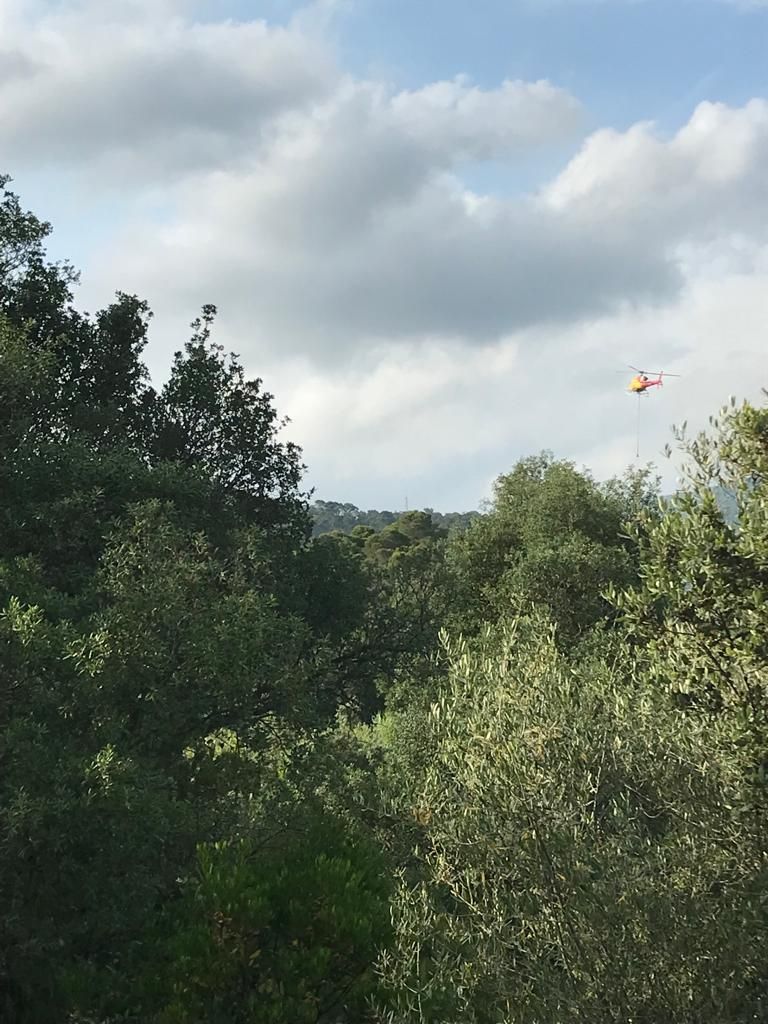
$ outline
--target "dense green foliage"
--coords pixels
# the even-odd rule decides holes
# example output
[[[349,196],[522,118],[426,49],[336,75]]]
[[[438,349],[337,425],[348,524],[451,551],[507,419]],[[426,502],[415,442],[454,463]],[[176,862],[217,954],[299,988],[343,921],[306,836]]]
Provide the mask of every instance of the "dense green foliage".
[[[765,936],[765,822],[749,813],[743,787],[749,763],[730,724],[686,716],[660,698],[653,684],[593,660],[574,667],[557,651],[546,623],[519,620],[503,628],[486,632],[478,644],[448,646],[449,676],[428,717],[435,744],[418,785],[408,794],[422,827],[416,854],[419,868],[403,878],[395,905],[397,941],[382,960],[401,1022],[508,1022],[569,1021],[712,1022],[760,1019],[768,1005],[759,947]]]
[[[654,513],[656,490],[646,472],[630,473],[625,480],[600,485],[569,463],[555,460],[548,453],[522,460],[512,472],[496,480],[492,512],[473,524],[453,545],[452,558],[459,587],[462,591],[458,607],[458,628],[463,632],[480,630],[483,624],[517,612],[524,612],[533,605],[546,607],[565,643],[569,643],[610,614],[603,592],[610,583],[623,586],[633,582],[637,573],[636,543],[627,535],[623,525],[644,510]]]
[[[646,471],[603,483],[546,453],[522,460],[496,482],[493,502],[483,514],[364,513],[353,506],[307,500],[300,450],[284,441],[272,396],[214,343],[215,308],[205,305],[163,388],[154,389],[141,362],[151,314],[139,297],[124,295],[93,317],[74,309],[74,271],[45,258],[48,225],[26,212],[4,178],[0,180],[0,901],[0,1018],[10,1024],[612,1024],[744,1024],[768,1017],[764,953],[768,916],[768,409],[731,405],[703,436],[686,442],[691,479],[675,500],[663,502]]]

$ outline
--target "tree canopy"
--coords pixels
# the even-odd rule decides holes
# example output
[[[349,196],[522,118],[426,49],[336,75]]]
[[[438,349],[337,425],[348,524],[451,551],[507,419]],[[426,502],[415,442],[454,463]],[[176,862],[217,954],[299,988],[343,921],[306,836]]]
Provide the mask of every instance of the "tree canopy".
[[[300,448],[285,440],[273,395],[215,342],[215,306],[203,304],[162,388],[153,385],[142,361],[152,316],[141,297],[124,294],[93,315],[75,309],[75,270],[45,256],[49,225],[27,211],[3,176],[0,180],[0,902],[0,1018],[10,1024],[317,1024],[737,1024],[768,1019],[766,932],[768,773],[768,409],[734,402],[697,438],[678,437],[690,461],[689,480],[672,500],[661,500],[650,468],[606,482],[547,452],[524,457],[499,477],[484,513],[364,512],[350,504],[309,500]]]

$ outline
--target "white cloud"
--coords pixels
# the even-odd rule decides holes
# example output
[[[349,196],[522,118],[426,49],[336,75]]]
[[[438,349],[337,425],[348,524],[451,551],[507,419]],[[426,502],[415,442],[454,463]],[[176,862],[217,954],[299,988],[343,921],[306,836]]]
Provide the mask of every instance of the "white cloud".
[[[651,124],[638,124],[623,133],[606,130],[596,132],[585,143],[580,152],[542,196],[549,207],[593,224],[614,223],[617,217],[643,237],[652,232],[671,241],[708,236],[715,232],[744,228],[752,233],[764,230],[754,214],[768,210],[768,184],[763,170],[768,153],[768,101],[756,98],[738,110],[720,103],[702,102],[685,125],[669,141],[657,136]]]
[[[547,447],[608,473],[634,458],[636,405],[616,373],[628,361],[684,374],[643,405],[643,453],[657,454],[674,419],[701,423],[730,392],[755,395],[763,362],[768,266],[768,102],[759,98],[739,108],[703,102],[676,135],[664,138],[651,123],[593,133],[558,175],[535,195],[505,199],[472,193],[461,179],[466,162],[513,162],[536,148],[579,143],[583,115],[577,99],[550,83],[509,81],[486,90],[461,77],[406,91],[342,74],[319,37],[330,9],[322,4],[287,25],[190,22],[180,1],[40,6],[36,16],[6,1],[0,8],[4,50],[0,55],[0,146],[31,166],[71,166],[135,199],[134,218],[84,266],[84,304],[92,309],[117,287],[146,295],[157,314],[150,363],[159,370],[203,301],[220,305],[219,338],[274,390],[324,497],[393,505],[407,487],[413,504],[476,506],[492,478],[521,455]],[[148,186],[165,217],[144,214]]]
[[[391,99],[388,119],[418,146],[442,155],[449,146],[449,161],[455,162],[463,158],[477,160],[507,157],[536,144],[566,137],[581,123],[581,109],[577,100],[545,80],[531,83],[507,80],[496,90],[483,90],[473,86],[465,75],[452,81],[437,82],[418,90],[402,92]]]
[[[103,262],[129,287],[148,295],[153,304],[190,310],[203,298],[220,303],[224,328],[261,352],[303,353],[321,362],[348,358],[363,347],[438,336],[483,345],[529,327],[593,319],[643,305],[659,306],[672,302],[683,286],[682,257],[701,246],[726,241],[738,231],[759,244],[766,240],[768,185],[763,171],[768,155],[768,104],[757,100],[738,110],[705,102],[672,139],[659,138],[648,124],[621,133],[602,131],[592,135],[562,173],[538,197],[503,200],[470,195],[460,182],[462,160],[483,155],[496,157],[573,132],[578,112],[570,96],[543,84],[504,83],[498,90],[481,91],[464,82],[439,83],[418,91],[393,95],[376,84],[346,81],[327,102],[282,119],[269,144],[249,168],[200,176],[176,192],[178,218],[160,229],[139,224]]]
[[[322,498],[393,507],[408,493],[412,503],[447,509],[476,507],[490,492],[490,481],[522,456],[546,448],[589,468],[599,477],[607,477],[634,463],[639,402],[641,463],[655,462],[669,491],[674,487],[683,461],[676,454],[670,463],[661,456],[664,445],[673,442],[671,426],[685,421],[698,430],[732,393],[759,402],[765,362],[764,325],[768,320],[768,254],[760,254],[749,273],[694,269],[677,299],[662,309],[639,310],[568,327],[521,332],[482,349],[436,342],[371,357],[368,364],[343,371],[291,364],[267,367],[281,406],[292,413],[291,435],[305,446],[311,479]],[[625,393],[630,363],[681,375],[641,400]]]
[[[156,230],[140,224],[103,260],[131,288],[147,293],[152,301],[191,308],[203,290],[220,304],[233,333],[251,332],[255,342],[327,358],[348,357],[351,350],[377,340],[439,335],[490,340],[515,325],[608,303],[632,285],[610,237],[591,263],[578,265],[583,238],[559,229],[553,216],[532,206],[473,201],[456,177],[463,161],[488,156],[508,159],[530,147],[573,136],[581,120],[578,106],[568,94],[545,83],[504,83],[496,90],[480,90],[463,81],[439,83],[417,91],[393,94],[380,84],[346,80],[328,101],[280,118],[267,145],[246,169],[226,169],[187,180],[174,194],[179,213],[171,224]],[[651,267],[650,280],[635,266],[635,286],[640,293],[664,289],[670,271]],[[555,269],[562,279],[560,300],[552,304],[546,281]],[[162,290],[156,268],[162,266]]]
[[[12,155],[15,166],[77,166],[99,183],[140,184],[147,180],[167,183],[177,177],[254,157],[273,118],[318,101],[337,84],[338,73],[321,43],[291,28],[269,27],[262,21],[209,23],[189,21],[179,15],[180,2],[119,1],[46,7],[36,20],[23,19],[18,10],[7,10],[0,55],[0,149]]]

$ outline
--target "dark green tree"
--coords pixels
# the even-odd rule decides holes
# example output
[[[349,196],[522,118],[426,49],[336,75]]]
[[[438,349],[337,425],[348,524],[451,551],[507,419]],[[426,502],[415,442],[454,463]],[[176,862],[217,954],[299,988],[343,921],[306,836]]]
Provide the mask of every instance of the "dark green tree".
[[[150,315],[144,303],[127,295],[93,318],[72,306],[70,269],[47,263],[42,245],[48,230],[5,189],[0,220],[0,400],[0,897],[6,910],[0,930],[0,988],[3,1020],[20,1024],[59,1024],[70,1009],[85,1013],[119,1005],[101,996],[112,988],[130,1007],[130,980],[157,909],[173,901],[198,844],[236,837],[241,817],[237,794],[257,791],[261,777],[257,756],[213,757],[211,744],[223,731],[242,750],[263,751],[278,721],[308,728],[327,722],[336,709],[325,669],[316,683],[333,615],[318,615],[304,570],[309,561],[307,503],[300,491],[299,449],[280,440],[280,421],[260,382],[249,382],[235,357],[226,360],[208,338],[213,310],[206,306],[185,355],[178,355],[169,382],[159,395],[149,386],[141,360]]]
[[[384,859],[368,835],[351,832],[348,826],[326,814],[310,816],[295,813],[290,828],[258,843],[244,841],[200,847],[196,875],[187,882],[183,899],[173,912],[166,949],[170,967],[162,978],[164,1008],[155,1018],[159,1024],[282,1024],[289,1021],[299,1024],[358,1024],[367,1018],[367,1000],[378,988],[374,966],[378,950],[388,942],[390,931],[390,882]]]
[[[155,435],[151,444],[152,458],[177,463],[199,470],[221,492],[236,502],[241,513],[251,521],[267,527],[290,525],[299,530],[300,539],[310,531],[305,502],[299,498],[298,490],[303,470],[298,447],[290,442],[278,442],[278,433],[287,421],[280,420],[273,405],[273,396],[263,390],[261,379],[248,380],[236,355],[224,357],[222,348],[212,343],[210,337],[216,307],[209,305],[203,307],[202,316],[192,324],[194,335],[183,352],[176,352],[171,374],[157,401]]]

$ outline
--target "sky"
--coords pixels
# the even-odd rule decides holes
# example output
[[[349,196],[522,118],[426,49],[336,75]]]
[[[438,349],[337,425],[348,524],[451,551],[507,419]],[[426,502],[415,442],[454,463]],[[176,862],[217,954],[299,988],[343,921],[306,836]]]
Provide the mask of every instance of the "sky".
[[[203,303],[218,305],[215,340],[239,354],[249,374],[262,378],[281,415],[291,417],[284,436],[301,444],[314,497],[382,509],[430,507],[441,511],[477,509],[519,458],[547,449],[604,479],[634,465],[639,430],[641,463],[654,462],[668,491],[675,486],[682,461],[661,455],[674,423],[700,430],[730,397],[761,401],[768,345],[768,0],[169,0],[0,0],[0,164],[27,206],[55,226],[48,252],[73,262],[82,273],[76,299],[85,310],[103,308],[118,290],[146,297],[154,312],[145,362],[159,384]],[[627,364],[680,374],[640,400],[625,393]]]

